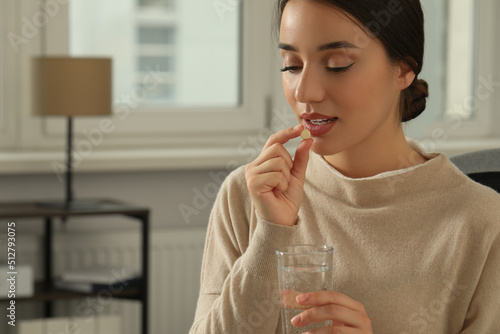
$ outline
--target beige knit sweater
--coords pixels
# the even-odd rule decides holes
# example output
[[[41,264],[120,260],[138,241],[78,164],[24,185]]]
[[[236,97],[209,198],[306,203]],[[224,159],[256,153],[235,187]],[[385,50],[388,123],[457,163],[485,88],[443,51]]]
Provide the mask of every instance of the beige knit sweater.
[[[325,244],[334,247],[334,289],[362,303],[368,312],[375,334],[432,333],[500,334],[500,197],[496,192],[471,181],[454,167],[444,154],[425,155],[431,160],[422,165],[360,179],[347,178],[334,169],[321,157],[311,152],[306,178],[304,198],[296,225],[292,227],[279,226],[260,219],[254,210],[246,186],[243,167],[235,171],[224,182],[212,211],[207,234],[201,277],[201,289],[194,323],[190,332],[199,334],[282,333],[275,250],[278,246],[298,244]]]

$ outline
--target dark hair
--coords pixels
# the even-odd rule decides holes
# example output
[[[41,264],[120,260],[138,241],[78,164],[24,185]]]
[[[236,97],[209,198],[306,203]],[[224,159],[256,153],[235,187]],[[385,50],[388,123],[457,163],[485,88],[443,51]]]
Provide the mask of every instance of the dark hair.
[[[422,70],[425,38],[424,33],[424,17],[420,0],[309,0],[333,6],[349,14],[355,18],[364,26],[364,30],[380,40],[386,50],[389,59],[393,62],[405,61],[416,74],[415,79],[408,88],[401,92],[400,103],[400,114],[402,122],[406,122],[417,117],[425,110],[428,93],[428,85],[426,81],[417,78]],[[276,6],[275,31],[279,32],[283,11],[289,0],[278,0]]]

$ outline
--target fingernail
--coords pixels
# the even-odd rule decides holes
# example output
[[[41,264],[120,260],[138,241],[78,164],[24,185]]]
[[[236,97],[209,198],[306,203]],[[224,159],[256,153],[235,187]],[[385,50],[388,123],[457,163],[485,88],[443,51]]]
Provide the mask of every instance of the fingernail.
[[[296,316],[291,320],[291,321],[294,326],[296,326],[300,324],[301,320],[301,316],[300,314]]]
[[[297,302],[302,303],[304,303],[308,301],[309,297],[307,294],[303,294],[296,297],[297,298]]]
[[[294,127],[293,128],[294,131],[298,130],[301,126],[300,124]]]

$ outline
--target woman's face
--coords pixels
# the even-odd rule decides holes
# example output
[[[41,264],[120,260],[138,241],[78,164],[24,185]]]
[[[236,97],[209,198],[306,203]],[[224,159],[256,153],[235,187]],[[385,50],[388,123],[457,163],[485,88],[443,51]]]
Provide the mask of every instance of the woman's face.
[[[383,47],[380,42],[366,33],[349,17],[343,12],[327,5],[311,1],[299,0],[291,0],[284,9],[280,29],[280,50],[283,57],[283,84],[286,97],[299,122],[312,132],[314,142],[312,150],[325,156],[356,149],[362,146],[373,147],[390,139],[390,133],[401,127],[398,110],[400,91],[405,88],[401,80],[400,67],[390,63]]]

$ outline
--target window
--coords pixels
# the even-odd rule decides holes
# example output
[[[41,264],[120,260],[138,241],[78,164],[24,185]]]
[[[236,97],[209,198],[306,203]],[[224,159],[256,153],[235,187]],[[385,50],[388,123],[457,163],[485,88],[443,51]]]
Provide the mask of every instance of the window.
[[[122,0],[70,0],[67,5],[62,4],[40,34],[40,45],[31,44],[30,56],[44,55],[103,56],[113,58],[114,85],[114,100],[113,131],[105,135],[86,160],[92,160],[98,152],[111,150],[122,156],[152,154],[163,163],[183,166],[179,159],[193,160],[205,156],[210,165],[221,164],[236,156],[238,144],[264,127],[269,110],[267,101],[271,91],[272,70],[269,60],[272,56],[271,45],[271,32],[272,2],[253,2],[180,0],[162,1]],[[41,119],[32,116],[26,111],[23,128],[30,128],[22,144],[28,148],[38,147],[54,151],[63,147],[65,131],[65,121],[54,117]],[[99,128],[99,119],[80,117],[74,121],[75,142],[90,140],[85,135]],[[36,0],[31,0],[31,11],[40,10]],[[136,166],[149,159],[135,159]],[[224,3],[223,9],[216,7]]]
[[[148,71],[155,70],[162,76],[166,78],[168,74],[175,78],[175,63],[176,57],[175,50],[175,40],[176,30],[175,25],[166,24],[158,25],[151,25],[147,24],[147,18],[144,23],[139,25],[137,33],[138,33],[137,49],[138,51],[138,66],[136,78],[136,84],[140,85],[141,90],[147,89],[147,85],[141,83],[140,78],[146,76]],[[146,97],[145,102],[169,103],[171,104],[176,100],[175,79],[170,80],[165,80],[160,87]]]
[[[484,148],[498,147],[498,142],[487,139],[492,133],[493,96],[499,92],[492,91],[492,73],[495,66],[490,59],[500,45],[494,36],[495,21],[491,14],[495,12],[494,1],[462,0],[444,1],[422,0],[426,19],[426,52],[423,71],[421,77],[429,82],[430,94],[425,112],[418,118],[407,125],[406,131],[409,136],[420,140],[424,147],[429,150],[445,151],[451,155]]]
[[[466,98],[472,96],[474,89],[475,78],[477,73],[477,54],[478,14],[478,4],[476,0],[456,0],[448,4],[449,16],[448,29],[449,33],[447,46],[449,50],[447,60],[447,89],[448,91],[446,105],[447,107],[444,113],[444,118],[450,118],[459,117],[465,120],[473,120],[478,114],[477,106],[468,101],[464,101],[464,97]]]
[[[213,134],[230,131],[254,131],[263,126],[263,118],[252,106],[263,105],[264,92],[249,80],[250,72],[244,75],[240,68],[249,71],[251,63],[242,64],[240,39],[243,13],[239,4],[233,2],[232,9],[221,20],[212,2],[200,2],[196,0],[147,1],[139,0],[73,0],[69,3],[68,38],[68,54],[75,56],[95,55],[112,57],[114,64],[114,97],[116,118],[128,118],[121,127],[124,134],[161,137],[163,133],[196,135],[195,130]],[[251,72],[265,74],[260,67],[253,66]],[[243,85],[248,93],[243,99],[240,95]]]
[[[446,44],[447,38],[447,0],[421,0],[425,18],[425,41],[424,64],[421,72],[419,78],[426,80],[429,85],[430,95],[427,101],[426,110],[416,119],[411,121],[405,125],[405,129],[408,136],[418,139],[425,137],[427,134],[429,126],[431,126],[442,117],[446,102],[446,66],[447,48]]]

